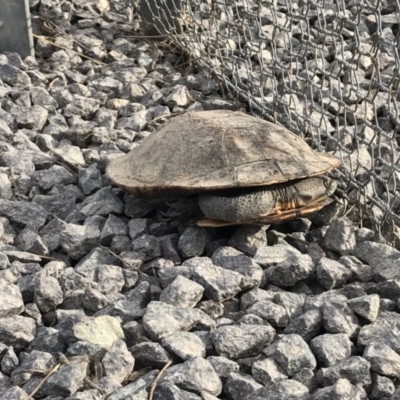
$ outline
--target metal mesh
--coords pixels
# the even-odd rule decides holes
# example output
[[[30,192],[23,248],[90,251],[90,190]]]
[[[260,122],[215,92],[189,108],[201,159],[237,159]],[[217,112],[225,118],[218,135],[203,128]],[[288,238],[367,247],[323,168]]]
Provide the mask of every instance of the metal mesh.
[[[332,153],[341,158],[344,166],[337,172],[345,183],[350,202],[357,205],[348,215],[354,220],[369,224],[378,233],[383,229],[393,232],[400,224],[400,197],[398,189],[400,182],[399,150],[400,138],[398,133],[399,121],[399,16],[400,6],[398,0],[301,0],[297,1],[225,0],[142,0],[142,14],[148,23],[150,18],[157,29],[189,56],[199,69],[206,71],[218,80],[230,95],[238,96],[249,104],[250,110],[301,135],[314,148]]]

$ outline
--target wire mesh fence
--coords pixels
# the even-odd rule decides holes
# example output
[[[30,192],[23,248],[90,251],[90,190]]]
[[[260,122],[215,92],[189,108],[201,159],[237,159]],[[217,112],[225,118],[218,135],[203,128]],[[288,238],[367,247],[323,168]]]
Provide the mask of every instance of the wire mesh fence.
[[[400,7],[398,0],[237,0],[142,0],[141,6],[144,19],[188,55],[198,68],[206,71],[220,82],[225,92],[247,101],[250,110],[299,134],[314,148],[334,154],[342,160],[343,166],[337,173],[345,183],[350,203],[356,205],[348,215],[354,220],[369,225],[378,233],[384,232],[387,239],[390,232],[399,232],[400,188],[399,81],[400,59],[399,55]]]

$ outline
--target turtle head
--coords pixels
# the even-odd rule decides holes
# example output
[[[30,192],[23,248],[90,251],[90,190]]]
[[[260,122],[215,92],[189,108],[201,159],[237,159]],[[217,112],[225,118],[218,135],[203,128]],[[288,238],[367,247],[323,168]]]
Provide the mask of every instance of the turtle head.
[[[321,200],[331,196],[335,191],[337,187],[337,183],[332,179],[326,176],[322,175],[322,176],[313,177],[302,180],[296,183],[294,186],[296,193],[295,195],[301,204],[301,205],[305,205],[315,203]]]

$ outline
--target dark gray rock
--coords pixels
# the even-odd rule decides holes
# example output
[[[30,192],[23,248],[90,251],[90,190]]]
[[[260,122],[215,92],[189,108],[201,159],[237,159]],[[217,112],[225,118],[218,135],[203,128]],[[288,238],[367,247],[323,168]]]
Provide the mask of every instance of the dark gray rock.
[[[329,259],[323,256],[318,263],[316,267],[316,277],[319,283],[323,286],[329,290],[341,286],[346,283],[348,279],[352,276],[352,272],[340,263],[336,261]]]
[[[19,365],[19,361],[17,356],[12,346],[9,346],[2,359],[0,365],[1,371],[6,374],[10,375],[14,369],[15,370]]]
[[[100,243],[104,246],[110,246],[112,241],[114,237],[119,236],[126,236],[128,232],[127,226],[125,222],[120,219],[113,214],[110,214],[107,219],[101,231],[100,236]]]
[[[129,352],[125,343],[123,340],[116,340],[108,350],[104,356],[102,360],[102,364],[104,369],[105,376],[109,377],[120,383],[122,383],[126,378],[133,370],[135,364],[135,360],[131,353]]]
[[[298,256],[302,254],[296,249],[289,245],[283,244],[278,244],[273,246],[266,246],[258,248],[256,252],[253,257],[254,261],[263,267],[269,267],[277,264],[286,260],[289,256],[296,255]]]
[[[44,244],[42,239],[37,233],[32,231],[28,229],[23,229],[17,236],[15,240],[15,245],[20,249],[24,251],[36,254],[43,255],[48,255],[49,251],[45,244]]]
[[[50,165],[45,167],[45,169],[36,170],[31,176],[31,184],[37,186],[43,190],[47,191],[57,185],[63,185],[74,184],[77,182],[77,178],[76,174],[63,165]]]
[[[89,195],[101,188],[103,184],[101,177],[101,172],[97,168],[93,167],[87,168],[80,168],[78,172],[78,185],[85,195]]]
[[[328,368],[322,368],[318,371],[317,375],[320,385],[324,387],[334,385],[340,378],[347,379],[352,385],[359,385],[363,387],[368,387],[371,383],[370,368],[371,364],[366,360],[359,356],[353,356],[348,359],[343,361],[336,365]]]
[[[301,383],[295,380],[291,380],[287,379],[261,388],[257,390],[245,397],[245,400],[262,400],[266,399],[275,400],[281,399],[290,400],[310,400],[309,389]]]
[[[388,257],[383,260],[379,263],[372,269],[372,273],[373,279],[377,282],[382,282],[387,280],[396,279],[400,279],[400,274],[399,270],[400,266],[400,261],[399,257],[395,256],[393,257]]]
[[[141,376],[137,379],[131,383],[127,384],[127,385],[117,389],[107,396],[107,400],[121,400],[125,399],[146,400],[148,399],[148,393],[153,382],[159,371],[157,370],[152,370],[146,374]]]
[[[25,112],[19,115],[16,120],[20,127],[37,131],[41,131],[45,124],[47,120],[48,112],[46,109],[39,105],[34,105],[29,109]]]
[[[171,353],[175,354],[175,355],[184,360],[196,357],[206,357],[206,351],[204,343],[193,333],[187,332],[175,332],[163,337],[161,341],[161,346]]]
[[[153,259],[162,255],[161,250],[160,244],[156,237],[148,234],[144,234],[132,240],[132,250],[140,255],[146,261]]]
[[[222,383],[212,366],[207,360],[199,357],[195,357],[181,364],[175,365],[169,368],[165,373],[160,380],[160,384],[166,382],[178,385],[182,389],[199,394],[203,391],[217,396],[222,392]]]
[[[351,338],[356,337],[359,331],[360,327],[358,319],[348,305],[344,302],[339,302],[327,302],[323,305],[321,309],[322,319],[322,324],[325,330],[330,333],[344,333]]]
[[[347,303],[353,312],[361,316],[369,321],[375,321],[378,315],[380,304],[380,300],[379,295],[375,294],[367,295],[349,299]]]
[[[192,280],[203,286],[205,290],[204,294],[207,299],[218,301],[223,301],[236,295],[241,290],[243,283],[243,276],[237,272],[229,271],[225,269],[214,265],[210,259],[203,257],[198,257],[185,261],[182,266],[194,266],[190,271],[190,276],[186,276]]]
[[[35,376],[36,370],[46,371],[54,368],[57,363],[56,358],[51,353],[34,350],[25,356],[22,360],[21,365],[12,372],[11,375],[14,384],[19,385],[23,384],[30,379]]]
[[[339,363],[344,360],[348,359],[351,355],[352,343],[346,334],[324,334],[314,338],[310,343],[310,347],[316,358],[318,362],[321,367],[330,367],[335,365]]]
[[[28,227],[35,231],[41,228],[45,225],[48,215],[47,211],[39,205],[34,203],[27,202],[22,200],[18,201],[14,201],[4,200],[0,199],[0,216],[8,218],[11,222],[19,225],[23,227]]]
[[[205,228],[195,227],[191,227],[189,226],[183,231],[178,240],[177,247],[180,252],[184,258],[189,258],[199,256],[203,254],[209,236]]]
[[[87,217],[94,215],[102,215],[107,216],[111,213],[122,214],[124,210],[124,205],[122,201],[117,197],[109,187],[104,188],[99,190],[95,193],[84,200],[80,212]]]
[[[322,325],[322,319],[321,312],[317,309],[308,311],[296,318],[290,320],[288,324],[284,330],[284,334],[296,334],[301,336],[306,342],[310,342],[314,337],[318,335],[321,329]]]
[[[252,375],[256,381],[264,385],[264,386],[275,383],[284,379],[288,379],[288,377],[284,371],[279,365],[276,361],[271,358],[264,358],[266,359],[256,361],[252,366]]]
[[[160,302],[154,301],[148,304],[146,311],[143,317],[143,324],[146,331],[153,340],[158,340],[167,335],[179,331],[187,331],[200,324],[211,330],[215,325],[215,322],[206,314],[199,310],[190,308],[176,307]]]
[[[223,356],[211,356],[206,359],[211,363],[211,364],[216,372],[223,382],[225,382],[227,377],[232,373],[236,373],[239,372],[239,365],[235,362]]]
[[[55,309],[58,305],[62,303],[64,298],[63,292],[61,288],[57,279],[53,277],[48,275],[43,271],[43,273],[39,273],[35,281],[34,296],[34,301],[40,310],[40,311],[45,313]]]
[[[244,283],[243,281],[244,288],[251,288],[260,285],[262,277],[262,268],[257,264],[248,256],[233,248],[234,247],[224,246],[216,249],[212,256],[212,260],[214,264],[223,268],[242,274],[244,277]]]
[[[160,301],[176,306],[183,307],[194,307],[199,302],[202,297],[204,292],[204,288],[200,285],[184,277],[185,276],[178,275],[174,281],[170,284],[165,287],[160,296]]]
[[[128,223],[128,225],[129,237],[133,240],[145,234],[149,234],[148,223],[149,223],[148,219],[144,218],[132,218]]]
[[[372,267],[374,267],[381,263],[383,260],[389,257],[400,257],[400,252],[394,248],[388,245],[369,241],[364,241],[366,242],[361,242],[356,245],[353,251],[353,255],[360,259],[362,261],[367,263]]]
[[[372,372],[372,385],[371,390],[369,394],[370,398],[374,400],[378,400],[386,398],[390,398],[390,397],[395,391],[395,387],[393,381],[389,378],[380,375]]]
[[[145,201],[144,199],[138,198],[132,195],[125,196],[125,204],[124,209],[125,215],[131,218],[141,218],[145,216],[154,210],[154,206]]]
[[[258,355],[263,348],[271,343],[275,336],[275,330],[270,326],[266,325],[262,326],[256,325],[249,325],[244,324],[236,326],[222,326],[212,331],[211,336],[214,346],[218,354],[233,359],[243,358]]]
[[[400,375],[400,356],[393,350],[388,346],[382,343],[376,342],[370,342],[365,348],[363,354],[363,358],[370,362],[371,366],[371,370],[379,374],[398,379]]]
[[[291,378],[298,381],[304,385],[309,389],[310,393],[314,392],[317,388],[317,380],[313,370],[309,368],[303,368]]]
[[[100,238],[100,232],[98,229],[88,226],[84,226],[73,224],[65,224],[63,230],[60,234],[60,245],[63,249],[72,259],[77,260],[84,256],[96,247],[99,242]]]
[[[13,315],[15,316],[4,318],[0,318],[0,335],[2,343],[8,346],[13,346],[17,350],[23,349],[34,339],[36,330],[36,326],[35,321],[31,318],[26,317],[17,315]]]
[[[215,399],[217,398],[209,394],[202,393],[202,397],[198,396],[195,394],[181,389],[176,385],[168,383],[164,383],[157,386],[154,395],[154,400],[207,400],[209,395]]]
[[[283,335],[276,341],[267,347],[264,351],[265,355],[275,360],[283,369],[289,377],[293,376],[303,368],[307,368],[314,369],[317,364],[314,356],[307,344],[299,335],[293,334]]]
[[[303,314],[303,310],[306,298],[306,295],[302,294],[288,292],[282,291],[283,292],[278,291],[274,298],[274,303],[281,306],[285,308],[288,314],[290,319],[298,317]]]
[[[358,344],[364,346],[365,346],[372,342],[379,342],[385,344],[397,352],[400,352],[400,319],[397,313],[387,312],[381,312],[375,321],[369,324],[364,325],[360,330],[358,337]]]
[[[293,286],[300,281],[308,278],[315,272],[315,266],[310,256],[305,254],[293,255],[288,257],[283,261],[280,262],[273,266],[269,267],[266,271],[266,277],[271,283],[280,287],[289,287]]]
[[[267,245],[266,227],[252,226],[239,226],[229,240],[228,244],[233,247],[242,252],[252,257],[256,254],[257,249]]]
[[[247,312],[258,316],[262,318],[272,325],[278,327],[286,327],[289,321],[289,315],[287,311],[284,307],[273,302],[269,300],[262,300],[257,302],[247,310]]]
[[[0,282],[0,296],[1,300],[0,305],[0,318],[11,317],[15,315],[21,314],[24,310],[24,304],[20,289],[17,285],[9,283],[1,279]]]
[[[160,344],[151,342],[143,342],[135,345],[129,349],[135,360],[135,364],[140,367],[151,367],[161,369],[170,360],[171,356]]]
[[[257,382],[252,376],[242,373],[233,372],[228,375],[224,389],[230,399],[235,400],[240,400],[248,397],[246,396],[259,389],[263,386]]]
[[[0,79],[5,83],[11,86],[26,85],[31,85],[31,80],[28,74],[13,66],[8,64],[2,64],[0,67]]]
[[[356,245],[356,241],[353,222],[345,218],[340,218],[332,221],[325,235],[324,240],[324,247],[329,250],[335,251],[342,255],[351,254],[352,250]]]
[[[368,398],[366,393],[364,389],[355,385],[353,385],[346,379],[339,379],[336,383],[330,386],[316,390],[313,394],[311,398],[313,400],[367,400]]]

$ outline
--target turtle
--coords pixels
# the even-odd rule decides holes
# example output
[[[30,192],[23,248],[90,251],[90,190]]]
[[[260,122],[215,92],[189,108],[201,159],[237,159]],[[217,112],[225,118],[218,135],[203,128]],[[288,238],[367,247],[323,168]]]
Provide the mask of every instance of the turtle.
[[[283,222],[318,211],[333,201],[332,197],[337,187],[336,181],[324,174],[341,165],[341,161],[333,155],[315,151],[300,137],[283,127],[240,111],[222,110],[211,110],[185,113],[175,117],[147,137],[127,154],[110,160],[106,168],[106,174],[113,183],[138,197],[157,200],[163,204],[161,214],[168,220],[184,220],[189,224],[206,227],[215,227],[233,225],[263,225]]]

